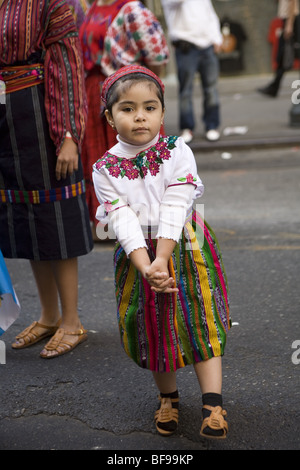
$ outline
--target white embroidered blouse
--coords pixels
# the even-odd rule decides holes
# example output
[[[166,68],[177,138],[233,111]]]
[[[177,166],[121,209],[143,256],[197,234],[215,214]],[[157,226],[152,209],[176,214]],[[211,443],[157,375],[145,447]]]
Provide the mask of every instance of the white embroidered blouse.
[[[93,178],[95,191],[100,204],[95,217],[103,224],[109,223],[127,255],[136,248],[146,247],[145,237],[151,226],[151,236],[158,238],[166,238],[178,241],[180,237],[187,215],[192,207],[193,201],[202,195],[204,191],[204,187],[198,175],[194,156],[189,146],[179,137],[158,135],[143,149],[124,142],[118,138],[118,143],[108,151],[93,166]]]

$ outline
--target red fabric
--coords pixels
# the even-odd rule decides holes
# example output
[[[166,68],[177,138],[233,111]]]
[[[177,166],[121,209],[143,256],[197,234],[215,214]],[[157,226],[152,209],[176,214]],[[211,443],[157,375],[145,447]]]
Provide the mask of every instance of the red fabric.
[[[116,133],[107,123],[105,116],[101,116],[101,101],[100,99],[102,83],[106,77],[100,71],[100,66],[103,50],[104,40],[107,29],[124,4],[131,0],[117,0],[111,4],[99,6],[94,2],[91,6],[80,29],[79,34],[83,55],[83,62],[85,71],[89,72],[85,82],[88,104],[88,116],[81,156],[86,184],[86,195],[89,212],[90,220],[97,223],[95,216],[97,208],[99,204],[94,191],[92,179],[92,165],[110,148],[117,142],[116,137]]]
[[[269,29],[268,37],[268,41],[271,43],[272,47],[271,57],[272,63],[272,69],[276,71],[278,66],[277,62],[278,46],[279,41],[279,37],[281,36],[283,28],[283,20],[280,18],[276,17],[271,21]],[[294,70],[298,70],[300,66],[300,62],[299,59],[295,59],[293,64],[293,68]]]
[[[84,21],[80,29],[79,33],[83,54],[83,61],[85,70],[92,70],[94,66],[100,65],[103,52],[104,40],[108,28],[113,20],[125,3],[131,0],[117,0],[110,4],[106,4],[98,6],[96,0],[91,6],[87,13]]]
[[[277,62],[278,44],[279,38],[282,32],[283,24],[283,20],[280,18],[275,18],[271,21],[269,29],[268,40],[272,45],[271,59],[272,61],[272,69],[275,70],[277,69]]]
[[[86,183],[86,192],[87,202],[89,210],[90,220],[96,223],[95,214],[99,204],[94,191],[92,179],[92,166],[98,159],[102,157],[107,150],[117,143],[116,133],[107,122],[105,116],[101,116],[100,93],[100,87],[106,76],[101,74],[99,70],[95,71],[86,78],[86,83],[88,106],[88,116],[86,130],[82,148],[81,158],[84,170],[84,176]]]

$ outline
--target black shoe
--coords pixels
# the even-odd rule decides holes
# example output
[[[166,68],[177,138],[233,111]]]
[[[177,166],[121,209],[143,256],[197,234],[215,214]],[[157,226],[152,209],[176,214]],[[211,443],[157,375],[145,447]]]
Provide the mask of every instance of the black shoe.
[[[258,88],[257,91],[261,93],[272,97],[276,97],[278,93],[278,89],[274,88],[274,87],[270,85],[263,88]]]

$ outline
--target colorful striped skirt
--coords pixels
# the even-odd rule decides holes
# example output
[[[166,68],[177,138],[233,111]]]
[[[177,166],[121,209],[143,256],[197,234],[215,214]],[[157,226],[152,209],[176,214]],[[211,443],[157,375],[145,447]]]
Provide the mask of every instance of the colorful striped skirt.
[[[231,325],[228,294],[227,281],[218,242],[212,230],[195,210],[190,221],[185,224],[181,238],[174,251],[169,263],[169,271],[176,281],[179,292],[175,294],[158,294],[153,292],[148,284],[130,262],[120,244],[116,245],[114,257],[116,294],[119,329],[122,345],[127,354],[141,367],[158,372],[170,372],[189,364],[193,364],[214,357],[223,356],[228,331]],[[150,238],[146,240],[150,257],[155,259],[156,240]]]
[[[44,106],[44,85],[40,84],[7,94],[4,103],[0,103],[0,248],[5,258],[22,258],[36,260],[55,260],[72,258],[88,253],[93,245],[88,212],[85,195],[85,185],[81,163],[79,158],[79,169],[67,178],[56,181],[55,170],[57,160],[55,147],[49,135],[49,127]]]

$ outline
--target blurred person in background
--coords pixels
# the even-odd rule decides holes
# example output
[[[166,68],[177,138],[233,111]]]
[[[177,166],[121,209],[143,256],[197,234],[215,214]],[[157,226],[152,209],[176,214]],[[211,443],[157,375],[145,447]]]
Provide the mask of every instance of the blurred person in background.
[[[179,84],[179,125],[183,139],[187,143],[192,142],[195,126],[193,99],[193,86],[195,77],[198,72],[201,79],[203,98],[203,119],[206,138],[210,141],[219,140],[220,134],[218,129],[220,124],[220,105],[217,84],[219,76],[219,62],[217,54],[220,50],[223,40],[219,20],[210,0],[161,0],[170,39],[175,49],[175,55],[177,66],[177,73]]]
[[[117,143],[115,130],[109,126],[103,113],[104,109],[100,101],[101,88],[105,78],[123,66],[134,64],[144,65],[158,75],[162,74],[163,66],[168,62],[169,53],[162,27],[153,13],[140,1],[122,0],[95,0],[91,6],[80,29],[80,35],[86,79],[85,81],[88,100],[88,120],[83,145],[82,159],[85,175],[87,200],[93,232],[94,241],[99,241],[96,234],[96,214],[98,203],[94,190],[92,178],[92,165],[111,147]]]
[[[293,43],[296,37],[296,34],[300,34],[300,31],[296,32],[295,26],[296,24],[295,20],[299,14],[299,0],[278,0],[278,6],[277,17],[283,20],[283,24],[282,33],[279,39],[278,47],[276,72],[271,83],[262,88],[258,88],[257,92],[273,97],[277,97],[281,84],[284,73],[292,68],[294,57],[294,52]],[[291,41],[290,45],[292,53],[287,65],[285,54],[285,47],[289,41]]]

